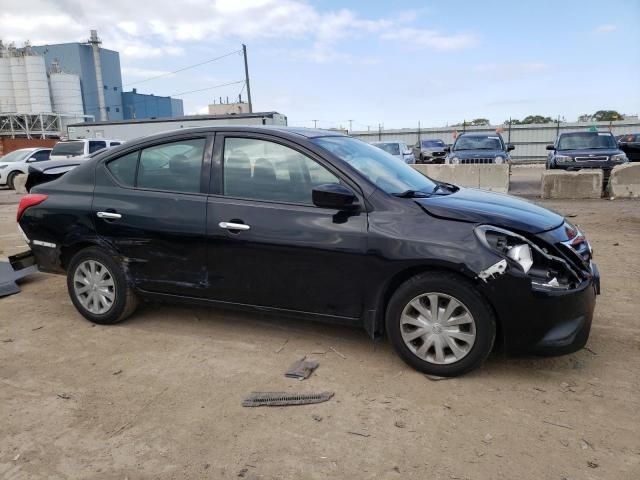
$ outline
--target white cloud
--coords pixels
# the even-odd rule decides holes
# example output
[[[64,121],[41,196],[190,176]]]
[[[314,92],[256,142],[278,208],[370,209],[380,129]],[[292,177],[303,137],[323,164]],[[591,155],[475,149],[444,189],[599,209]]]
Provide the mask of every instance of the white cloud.
[[[613,24],[604,24],[596,27],[594,30],[595,33],[609,33],[613,32],[617,30],[617,26]]]
[[[412,48],[443,50],[463,49],[478,46],[479,39],[476,35],[468,33],[444,34],[434,30],[426,30],[406,27],[387,32],[381,35],[381,39],[405,42]]]
[[[312,45],[305,58],[315,62],[352,61],[340,41],[368,36],[410,42],[418,47],[444,50],[469,47],[476,43],[476,38],[470,34],[447,35],[435,31],[407,28],[407,24],[416,20],[421,11],[399,11],[396,15],[367,19],[348,9],[322,11],[304,0],[158,0],[151,3],[126,0],[110,0],[108,8],[97,8],[97,3],[80,0],[59,0],[55,2],[44,0],[5,0],[0,18],[0,34],[3,40],[22,42],[27,39],[39,44],[78,41],[86,40],[90,28],[98,28],[104,47],[120,51],[125,56],[138,59],[183,54],[183,43],[220,40],[245,41],[274,38],[310,41]]]

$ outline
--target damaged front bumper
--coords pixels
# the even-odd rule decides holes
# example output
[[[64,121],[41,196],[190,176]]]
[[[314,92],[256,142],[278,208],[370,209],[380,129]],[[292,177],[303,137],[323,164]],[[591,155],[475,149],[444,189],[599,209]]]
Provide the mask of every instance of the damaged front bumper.
[[[25,252],[8,257],[8,262],[0,261],[0,297],[18,293],[20,290],[16,282],[30,274],[38,272],[38,269],[35,263],[35,258],[30,250]]]

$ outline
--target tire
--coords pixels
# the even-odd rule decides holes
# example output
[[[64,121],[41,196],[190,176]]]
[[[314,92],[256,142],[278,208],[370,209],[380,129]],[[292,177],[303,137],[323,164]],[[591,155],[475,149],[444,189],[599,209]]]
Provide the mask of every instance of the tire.
[[[97,247],[90,247],[80,251],[73,256],[67,270],[67,284],[69,295],[75,307],[87,320],[99,324],[115,324],[124,320],[135,311],[138,304],[138,299],[135,293],[128,285],[124,271],[120,265],[113,257]],[[102,282],[99,284],[94,284],[91,277],[91,265],[93,265],[93,271]],[[93,300],[88,299],[93,293],[98,293],[97,297],[93,294]],[[83,292],[83,287],[90,289]],[[83,278],[87,280],[79,281]]]
[[[7,177],[7,187],[10,189],[15,189],[14,182],[15,179],[17,175],[23,173],[18,171],[12,171],[14,172],[9,173]]]
[[[476,289],[473,284],[462,277],[452,273],[430,272],[418,275],[408,280],[397,289],[389,301],[386,312],[386,331],[392,345],[400,357],[409,365],[422,373],[444,377],[452,377],[461,375],[480,367],[492,350],[496,333],[496,321],[491,307]],[[437,298],[438,310],[438,319],[434,322],[429,319],[433,298]],[[451,304],[452,310],[449,314],[451,325],[447,325],[446,319],[439,316],[446,314],[451,301],[458,302]],[[422,314],[413,306],[417,303],[422,309]],[[452,340],[456,350],[449,345]],[[412,338],[422,332],[422,335]]]

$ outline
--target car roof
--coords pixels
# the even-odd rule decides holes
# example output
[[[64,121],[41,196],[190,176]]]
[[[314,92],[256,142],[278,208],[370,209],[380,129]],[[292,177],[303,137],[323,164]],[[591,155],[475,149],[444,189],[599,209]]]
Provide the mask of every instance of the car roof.
[[[387,141],[377,141],[371,142],[372,145],[381,144],[385,144],[396,143],[400,144],[401,143],[405,143],[405,142],[397,140],[391,140]]]
[[[267,125],[262,126],[258,125],[253,126],[249,125],[227,125],[223,126],[215,126],[195,127],[176,129],[153,134],[127,141],[128,146],[133,142],[154,140],[176,135],[205,134],[219,132],[262,133],[270,133],[294,140],[302,138],[310,139],[324,137],[346,137],[348,136],[338,131],[326,130],[309,128]]]
[[[458,138],[462,136],[501,136],[500,133],[493,131],[488,131],[484,132],[480,131],[481,132],[472,131],[474,132],[462,132],[458,134]]]

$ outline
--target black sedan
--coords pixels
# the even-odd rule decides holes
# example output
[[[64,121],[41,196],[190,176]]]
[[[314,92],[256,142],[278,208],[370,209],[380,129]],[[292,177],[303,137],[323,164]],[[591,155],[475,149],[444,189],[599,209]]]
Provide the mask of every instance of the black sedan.
[[[618,140],[618,145],[620,149],[625,153],[630,162],[640,162],[640,133],[636,133],[634,134],[630,134],[622,135]]]
[[[515,198],[433,181],[379,149],[336,132],[278,127],[207,127],[166,133],[134,141],[99,154],[54,181],[36,186],[20,202],[17,217],[41,271],[67,274],[68,293],[79,312],[93,323],[117,324],[133,313],[140,299],[175,301],[276,312],[363,327],[374,338],[386,334],[401,358],[418,370],[440,376],[457,376],[481,365],[497,342],[509,353],[561,354],[575,351],[587,343],[599,280],[589,244],[580,231],[556,213]]]
[[[547,159],[546,168],[551,169],[578,170],[592,168],[611,170],[614,166],[629,162],[626,154],[618,147],[615,137],[609,132],[582,131],[561,133],[554,144],[546,147],[550,152]]]

